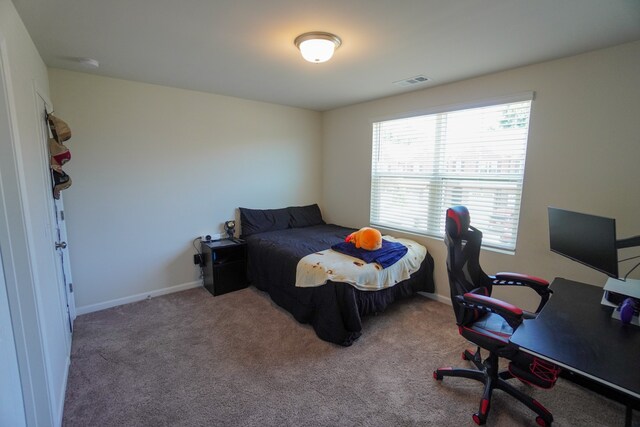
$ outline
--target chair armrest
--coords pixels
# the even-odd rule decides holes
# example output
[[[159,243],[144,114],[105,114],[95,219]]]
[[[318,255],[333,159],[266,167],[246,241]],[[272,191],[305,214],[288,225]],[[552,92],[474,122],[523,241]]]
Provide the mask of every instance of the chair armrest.
[[[500,272],[493,276],[489,276],[493,285],[520,286],[525,286],[534,290],[541,298],[540,303],[535,313],[539,313],[542,308],[547,302],[552,291],[549,287],[549,282],[541,278],[534,276],[524,274],[509,272]]]
[[[517,306],[501,300],[487,296],[473,293],[466,293],[460,297],[461,302],[467,307],[497,314],[504,318],[511,327],[515,329],[521,324],[523,316],[523,310]]]
[[[498,284],[538,286],[548,290],[549,282],[541,278],[529,275],[517,273],[509,272],[498,272],[494,277],[498,280],[506,283],[495,283]],[[509,282],[515,282],[513,283],[507,283]]]

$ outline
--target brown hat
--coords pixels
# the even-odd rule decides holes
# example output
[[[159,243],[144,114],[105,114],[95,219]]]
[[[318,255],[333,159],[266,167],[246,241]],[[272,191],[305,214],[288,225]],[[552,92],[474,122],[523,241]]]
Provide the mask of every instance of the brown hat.
[[[69,175],[62,171],[59,172],[53,169],[54,184],[53,191],[53,195],[55,199],[59,199],[61,191],[66,189],[70,187],[72,183],[71,179]]]
[[[56,117],[51,113],[47,115],[47,119],[52,133],[55,139],[60,143],[66,141],[71,138],[71,131],[67,123],[60,119]]]
[[[52,169],[59,171],[61,166],[63,165],[71,159],[71,154],[68,148],[64,145],[58,142],[52,138],[48,138],[48,144],[50,156],[50,164]]]

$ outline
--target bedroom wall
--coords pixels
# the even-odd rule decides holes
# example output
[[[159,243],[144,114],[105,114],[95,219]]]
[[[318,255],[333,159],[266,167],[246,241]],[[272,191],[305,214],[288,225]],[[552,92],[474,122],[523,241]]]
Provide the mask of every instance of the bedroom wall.
[[[321,114],[316,112],[235,98],[97,76],[91,74],[49,69],[49,77],[57,114],[69,123],[74,136],[67,142],[73,159],[64,167],[74,183],[63,195],[67,214],[69,245],[78,311],[82,313],[154,295],[200,285],[199,269],[194,266],[192,241],[196,236],[223,232],[222,223],[237,216],[237,207],[272,208],[321,202]]]
[[[559,276],[603,286],[607,276],[549,252],[547,205],[616,218],[619,238],[640,234],[638,186],[640,179],[640,134],[638,126],[640,109],[640,41],[607,49],[507,71],[329,111],[324,113],[323,190],[324,207],[329,221],[356,227],[369,225],[372,120],[397,114],[534,90],[536,95],[532,108],[525,177],[516,255],[509,255],[482,250],[481,261],[488,274],[500,271],[519,271],[551,279]],[[418,241],[426,245],[434,257],[436,265],[436,293],[441,300],[449,297],[445,248],[442,239],[413,236]],[[532,295],[512,292],[496,294],[531,308]],[[638,260],[621,264],[621,272],[627,272]],[[623,256],[640,254],[639,249],[621,250]],[[630,277],[639,277],[637,271]]]

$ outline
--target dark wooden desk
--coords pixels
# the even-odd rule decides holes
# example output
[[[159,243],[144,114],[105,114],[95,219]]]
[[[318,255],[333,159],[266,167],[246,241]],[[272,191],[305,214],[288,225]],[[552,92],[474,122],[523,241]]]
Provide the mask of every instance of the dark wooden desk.
[[[565,368],[562,377],[577,383],[623,404],[627,407],[627,425],[631,423],[632,409],[640,409],[640,327],[632,325],[624,325],[619,321],[611,318],[612,309],[601,306],[603,292],[602,288],[560,278],[556,278],[551,285],[553,295],[536,319],[525,320],[512,336],[511,341],[525,351],[555,363]]]

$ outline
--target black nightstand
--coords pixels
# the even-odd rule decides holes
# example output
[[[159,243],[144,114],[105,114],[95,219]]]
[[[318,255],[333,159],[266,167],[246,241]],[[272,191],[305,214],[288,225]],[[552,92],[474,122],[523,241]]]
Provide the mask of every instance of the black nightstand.
[[[238,239],[223,239],[201,243],[201,248],[203,263],[203,284],[206,289],[215,296],[241,289],[247,287],[246,262],[247,254],[246,243]]]

